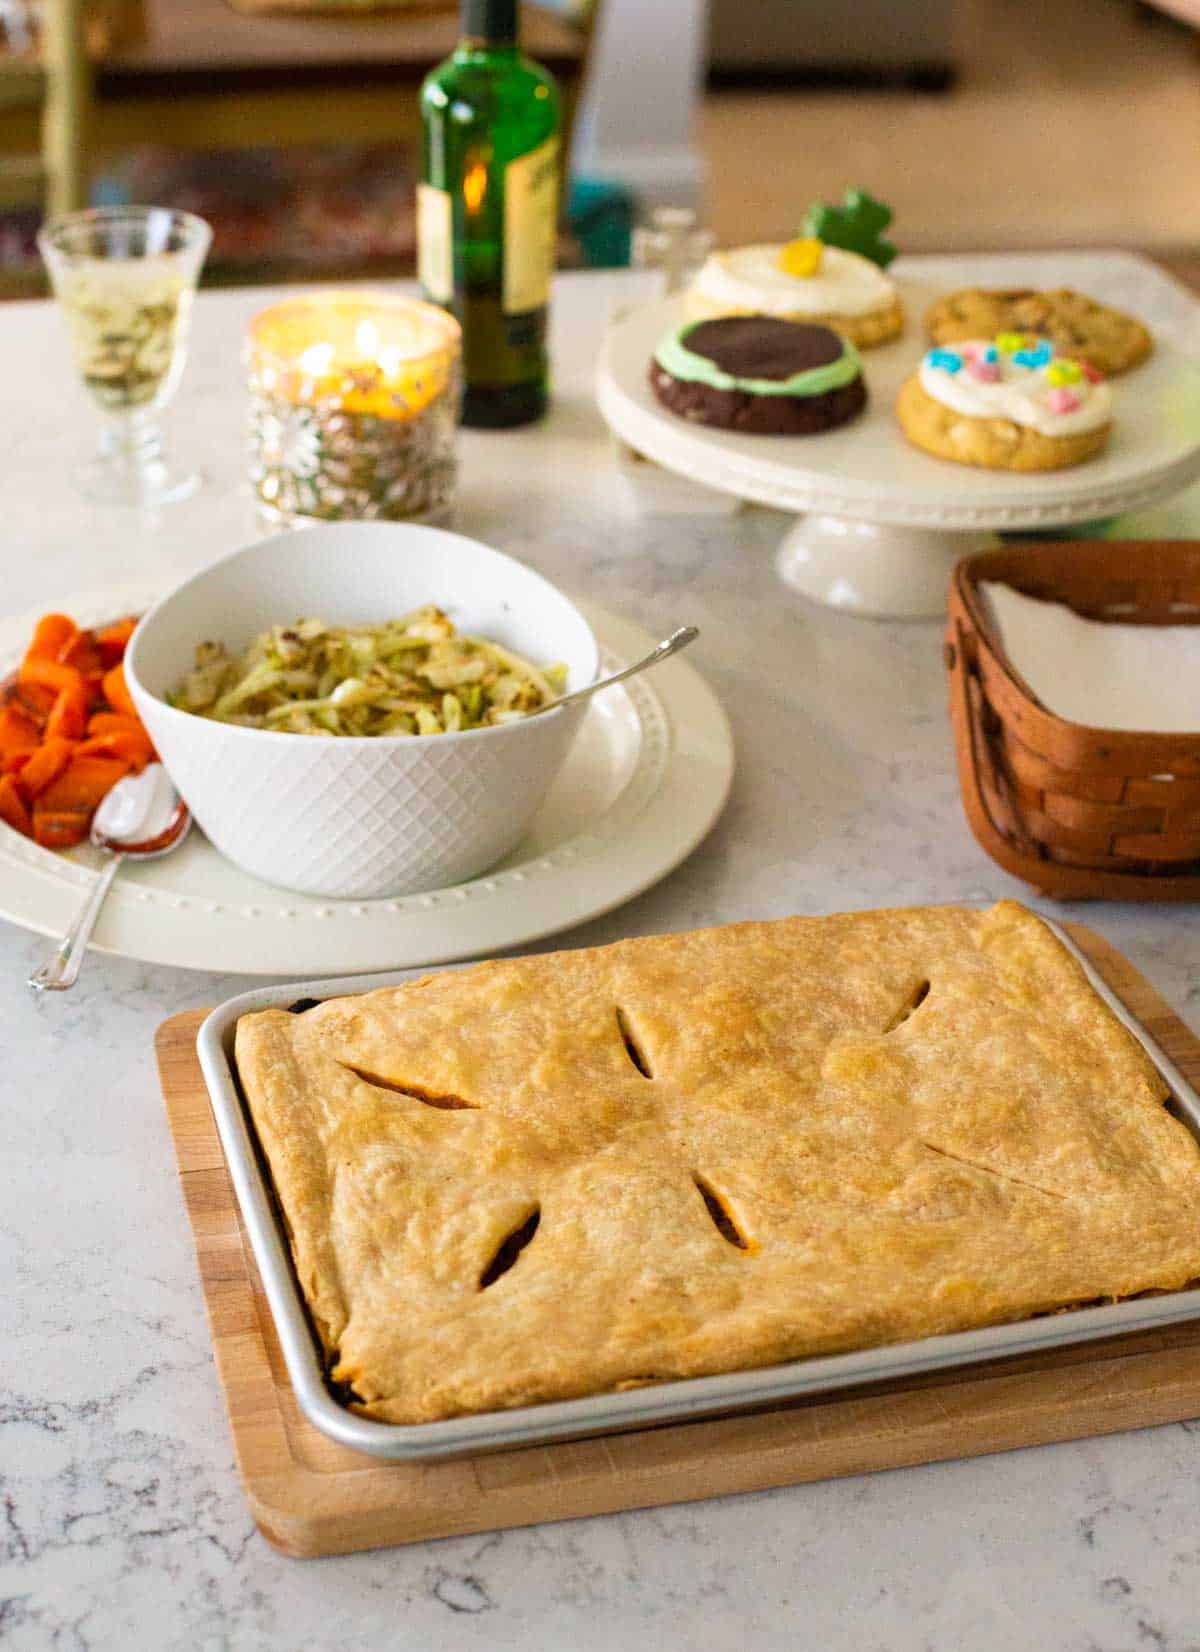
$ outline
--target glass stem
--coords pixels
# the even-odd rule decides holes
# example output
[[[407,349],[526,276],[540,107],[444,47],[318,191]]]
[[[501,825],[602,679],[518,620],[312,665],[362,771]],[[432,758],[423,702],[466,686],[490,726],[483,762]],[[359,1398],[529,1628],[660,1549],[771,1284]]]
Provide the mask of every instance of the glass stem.
[[[165,474],[161,428],[155,416],[149,413],[134,413],[118,420],[112,420],[103,427],[100,440],[100,456],[102,463],[114,471],[152,486]]]

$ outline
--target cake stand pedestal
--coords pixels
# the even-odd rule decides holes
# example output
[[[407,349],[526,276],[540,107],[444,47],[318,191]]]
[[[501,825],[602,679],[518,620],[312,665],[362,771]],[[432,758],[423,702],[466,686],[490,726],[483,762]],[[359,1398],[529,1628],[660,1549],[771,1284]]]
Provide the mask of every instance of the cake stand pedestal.
[[[1165,336],[1146,365],[1116,382],[1117,424],[1107,453],[1075,469],[1034,474],[979,470],[936,459],[908,445],[891,413],[896,393],[919,362],[925,344],[913,322],[937,293],[959,284],[988,284],[989,260],[946,260],[945,280],[936,281],[941,260],[920,259],[921,280],[900,282],[911,325],[895,343],[862,353],[870,398],[866,413],[845,426],[815,437],[769,437],[714,430],[691,423],[663,409],[648,387],[648,365],[658,340],[684,318],[680,299],[657,300],[628,312],[612,326],[599,362],[596,387],[600,411],[617,436],[645,457],[704,486],[800,515],[783,539],[775,564],[785,584],[814,601],[869,617],[926,618],[943,615],[949,574],[957,559],[994,544],[997,531],[1056,531],[1155,503],[1200,478],[1200,369]],[[1103,255],[1117,270],[1150,272],[1175,297],[1180,290],[1141,260]],[[1015,285],[1009,260],[995,260],[990,285]],[[1078,283],[1091,292],[1105,282]]]
[[[1000,542],[995,532],[960,532],[882,523],[815,510],[799,517],[780,543],[775,565],[782,582],[811,600],[857,612],[865,617],[928,618],[943,614],[951,571],[962,557],[997,547]]]

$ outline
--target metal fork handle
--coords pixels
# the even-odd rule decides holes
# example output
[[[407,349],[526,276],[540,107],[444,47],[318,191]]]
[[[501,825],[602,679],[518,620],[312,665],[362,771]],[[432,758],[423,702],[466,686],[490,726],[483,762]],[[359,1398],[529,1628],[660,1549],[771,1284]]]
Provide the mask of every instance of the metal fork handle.
[[[28,978],[28,986],[35,991],[65,991],[75,984],[92,934],[102,907],[124,858],[121,854],[113,853],[107,865],[93,885],[66,935],[50,959]]]

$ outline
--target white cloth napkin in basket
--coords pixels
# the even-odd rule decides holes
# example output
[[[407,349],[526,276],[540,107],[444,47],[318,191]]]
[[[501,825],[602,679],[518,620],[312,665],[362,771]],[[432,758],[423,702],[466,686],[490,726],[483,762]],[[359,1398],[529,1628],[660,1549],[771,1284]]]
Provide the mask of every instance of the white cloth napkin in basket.
[[[1035,599],[997,582],[982,582],[979,587],[1008,660],[1045,708],[1062,718],[1093,727],[1137,732],[1200,733],[1200,614],[1195,625],[1143,626],[1084,618],[1062,604]]]

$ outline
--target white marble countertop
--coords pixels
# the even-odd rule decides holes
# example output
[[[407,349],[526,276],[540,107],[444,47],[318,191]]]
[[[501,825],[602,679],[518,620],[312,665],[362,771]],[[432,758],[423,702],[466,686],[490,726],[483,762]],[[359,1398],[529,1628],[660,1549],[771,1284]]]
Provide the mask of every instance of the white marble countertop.
[[[46,942],[9,927],[0,929],[0,1145],[4,1290],[0,1428],[0,1645],[34,1649],[402,1649],[406,1652],[627,1647],[904,1652],[1052,1647],[1058,1652],[1183,1652],[1200,1646],[1200,1550],[1195,1515],[1200,1423],[692,1505],[307,1563],[283,1560],[255,1533],[235,1471],[152,1055],[152,1031],[167,1014],[226,996],[240,981],[93,957],[70,996],[33,999],[22,983]],[[704,628],[693,657],[724,698],[738,739],[739,771],[726,815],[685,868],[622,910],[562,937],[570,945],[750,916],[1021,893],[973,844],[959,807],[945,707],[938,625],[882,625],[808,607],[778,585],[770,561],[785,520],[770,513],[651,516],[631,507],[590,396],[591,366],[606,313],[629,277],[563,279],[556,308],[556,406],[541,430],[466,437],[458,526],[526,557],[548,575],[661,633],[688,619]],[[240,333],[262,292],[201,297],[191,361],[170,423],[176,443],[209,471],[206,490],[153,525],[86,508],[74,495],[66,463],[93,435],[49,305],[0,306],[3,611],[66,605],[79,592],[159,574],[164,583],[254,533],[253,509],[242,483]],[[1200,932],[1190,909],[1107,907],[1084,912],[1200,1030]],[[1180,533],[1200,523],[1200,496],[1137,521],[1137,530]]]

